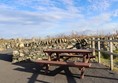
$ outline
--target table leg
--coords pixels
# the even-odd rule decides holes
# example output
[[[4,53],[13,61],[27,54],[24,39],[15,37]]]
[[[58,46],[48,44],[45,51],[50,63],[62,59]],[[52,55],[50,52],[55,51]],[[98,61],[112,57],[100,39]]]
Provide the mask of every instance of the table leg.
[[[84,67],[82,68],[81,69],[80,79],[83,79],[84,77],[85,68]]]
[[[90,54],[87,54],[86,59],[86,63],[89,63],[91,58],[90,59]]]
[[[83,56],[83,62],[87,63],[86,62],[87,56],[85,53]]]
[[[90,54],[88,54],[87,57],[87,63],[89,63],[91,58],[90,59]]]
[[[59,53],[56,53],[57,61],[60,61],[60,58]]]
[[[52,53],[48,53],[49,57],[48,55],[48,61],[51,61],[51,57]],[[50,65],[48,64],[47,64],[48,68],[47,66],[48,70]]]
[[[48,53],[49,57],[48,55],[48,61],[51,61],[51,57],[52,53]]]
[[[47,74],[49,69],[49,64],[45,64],[45,74]]]
[[[90,59],[90,58],[89,54],[84,54],[83,58],[83,62],[88,63],[89,63]]]

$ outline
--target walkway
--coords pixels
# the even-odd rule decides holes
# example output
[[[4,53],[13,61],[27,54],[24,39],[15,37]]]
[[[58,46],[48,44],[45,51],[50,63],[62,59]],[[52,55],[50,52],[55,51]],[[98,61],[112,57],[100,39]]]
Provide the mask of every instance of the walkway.
[[[78,68],[70,67],[69,69],[66,67],[51,66],[50,70],[53,70],[48,75],[44,75],[43,72],[40,72],[36,69],[40,66],[34,63],[29,62],[25,62],[14,64],[11,63],[11,55],[6,54],[2,53],[0,55],[0,83],[118,83],[118,74],[114,73],[116,72],[111,71],[106,67],[97,63],[91,63],[93,64],[91,68],[87,69],[85,73],[85,78],[83,79],[79,79],[80,72],[79,72]]]

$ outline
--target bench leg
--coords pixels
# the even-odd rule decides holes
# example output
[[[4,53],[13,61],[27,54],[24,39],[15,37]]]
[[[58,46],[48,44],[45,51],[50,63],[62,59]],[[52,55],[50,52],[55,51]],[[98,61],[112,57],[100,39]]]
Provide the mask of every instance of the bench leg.
[[[90,63],[91,58],[88,58],[88,63]]]
[[[49,65],[47,64],[45,64],[45,74],[47,74],[49,69]]]
[[[85,68],[84,67],[82,68],[81,69],[80,79],[83,79],[84,77]]]

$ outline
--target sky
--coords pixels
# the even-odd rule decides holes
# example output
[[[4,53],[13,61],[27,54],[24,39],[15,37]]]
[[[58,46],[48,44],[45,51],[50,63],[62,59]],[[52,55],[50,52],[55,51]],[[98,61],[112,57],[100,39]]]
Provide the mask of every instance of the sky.
[[[0,38],[19,38],[17,37],[25,38],[40,37],[53,36],[59,34],[68,34],[74,32],[81,34],[106,34],[111,34],[118,30],[118,0],[0,0]]]

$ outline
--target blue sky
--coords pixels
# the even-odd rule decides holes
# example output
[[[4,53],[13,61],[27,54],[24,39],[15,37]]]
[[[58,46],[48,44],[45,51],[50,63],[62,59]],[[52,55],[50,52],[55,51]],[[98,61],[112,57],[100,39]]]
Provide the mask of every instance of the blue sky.
[[[41,37],[45,37],[48,35],[53,36],[55,35],[64,33],[65,34],[73,32],[77,32],[81,34],[103,34],[114,33],[117,29],[118,31],[118,0],[0,0],[0,38],[15,38],[19,37],[24,38]]]

